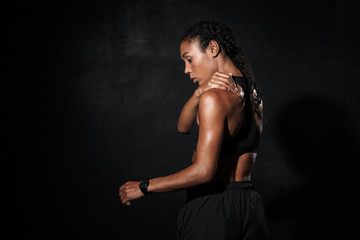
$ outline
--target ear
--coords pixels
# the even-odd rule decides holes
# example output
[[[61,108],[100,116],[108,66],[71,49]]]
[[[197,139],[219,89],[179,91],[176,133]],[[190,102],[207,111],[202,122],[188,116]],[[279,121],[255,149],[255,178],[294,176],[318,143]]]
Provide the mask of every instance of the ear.
[[[211,40],[208,45],[207,51],[208,49],[210,56],[211,54],[214,58],[217,57],[221,50],[220,51],[220,47],[219,45],[215,40]]]

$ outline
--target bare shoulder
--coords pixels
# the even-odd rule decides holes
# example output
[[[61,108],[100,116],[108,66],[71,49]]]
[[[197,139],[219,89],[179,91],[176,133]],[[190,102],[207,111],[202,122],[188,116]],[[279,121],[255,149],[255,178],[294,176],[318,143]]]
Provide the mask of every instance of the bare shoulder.
[[[200,96],[200,102],[202,101],[202,97],[204,102],[212,102],[216,104],[225,109],[228,109],[229,111],[234,107],[236,107],[243,102],[244,98],[244,91],[240,88],[241,89],[238,93],[228,92],[223,90],[215,89],[211,89],[207,91]]]
[[[214,89],[210,89],[201,95],[199,101],[199,110],[203,110],[210,111],[220,112],[224,111],[225,104],[224,101],[224,94],[226,94],[226,92],[222,90]]]
[[[227,92],[224,92],[226,91],[215,89],[210,89],[201,95],[199,101],[202,102],[208,102],[216,104],[221,104],[221,101],[223,97],[222,95]]]

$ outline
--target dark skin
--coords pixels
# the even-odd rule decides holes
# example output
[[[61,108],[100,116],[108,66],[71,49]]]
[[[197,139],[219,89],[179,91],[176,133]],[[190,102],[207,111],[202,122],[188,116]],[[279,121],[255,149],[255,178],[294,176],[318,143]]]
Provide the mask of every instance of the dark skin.
[[[219,156],[221,146],[223,138],[230,138],[237,135],[241,128],[242,119],[243,115],[244,93],[240,86],[235,84],[230,76],[242,76],[241,72],[223,52],[217,42],[213,40],[210,42],[205,52],[200,50],[197,39],[190,41],[182,41],[180,48],[181,57],[185,62],[185,74],[189,74],[194,83],[198,83],[200,85],[183,107],[178,120],[178,131],[181,133],[189,133],[193,122],[195,118],[199,126],[199,133],[197,147],[197,152],[193,151],[192,160],[192,164],[186,168],[176,173],[167,176],[150,179],[150,183],[148,187],[148,192],[165,192],[188,188],[194,186],[210,182],[223,181],[242,181],[251,179],[251,173],[256,157],[256,153],[246,153],[238,157],[227,157]],[[122,185],[119,190],[119,195],[123,204],[130,206],[130,201],[144,196],[139,187],[139,181],[129,181]],[[256,114],[254,113],[256,121],[261,133],[262,130],[262,121],[258,119]]]

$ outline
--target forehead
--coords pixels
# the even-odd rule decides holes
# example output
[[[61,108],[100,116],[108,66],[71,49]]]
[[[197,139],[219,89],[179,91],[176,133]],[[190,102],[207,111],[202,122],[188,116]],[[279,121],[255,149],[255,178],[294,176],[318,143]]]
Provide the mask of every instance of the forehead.
[[[183,55],[196,53],[200,52],[199,44],[198,40],[193,40],[189,41],[187,40],[183,40],[180,46],[180,53],[182,58],[183,56]]]

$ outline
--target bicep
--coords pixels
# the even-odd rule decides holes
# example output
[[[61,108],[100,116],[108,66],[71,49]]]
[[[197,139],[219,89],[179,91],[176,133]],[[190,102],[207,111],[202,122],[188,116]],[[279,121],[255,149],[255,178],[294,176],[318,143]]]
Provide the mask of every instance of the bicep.
[[[197,146],[197,156],[196,163],[200,165],[203,169],[205,171],[212,176],[215,174],[219,152],[221,147],[223,136],[225,116],[221,103],[215,93],[210,93],[212,94],[207,94],[200,99],[199,108],[199,134]]]

